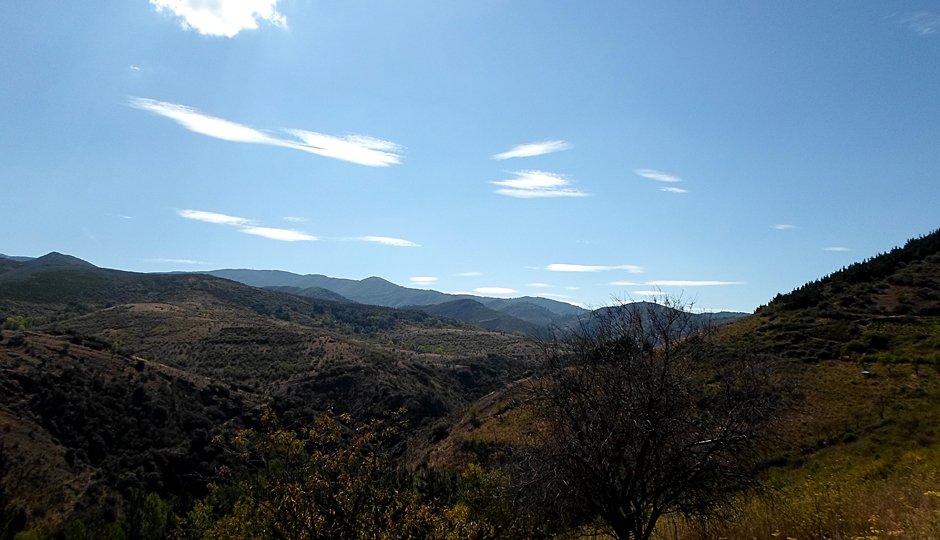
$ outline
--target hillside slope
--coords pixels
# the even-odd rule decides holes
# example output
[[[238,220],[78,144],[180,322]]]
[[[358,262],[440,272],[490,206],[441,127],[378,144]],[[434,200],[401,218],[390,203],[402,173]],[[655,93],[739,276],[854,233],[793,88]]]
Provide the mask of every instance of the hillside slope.
[[[53,335],[44,333],[3,331],[0,335],[0,428],[3,432],[4,451],[12,466],[3,482],[12,488],[32,524],[54,524],[74,512],[121,512],[127,510],[135,491],[199,495],[206,488],[200,479],[213,473],[223,450],[210,442],[229,425],[251,417],[258,400],[225,385],[141,358],[117,355],[102,343],[76,335]]]
[[[19,443],[11,453],[18,477],[27,478],[17,489],[49,494],[50,508],[47,514],[32,509],[37,523],[54,523],[75,511],[128,512],[137,495],[151,491],[166,496],[185,496],[192,491],[172,475],[183,474],[201,486],[213,466],[213,456],[202,452],[216,427],[259,418],[262,403],[290,425],[304,425],[322,411],[348,412],[361,419],[381,417],[404,406],[412,426],[417,429],[446,416],[525,372],[534,351],[529,343],[518,337],[462,326],[418,312],[313,299],[256,288],[212,276],[139,274],[105,269],[55,256],[16,264],[0,274],[0,318],[6,328],[0,348],[0,417]],[[32,467],[41,456],[50,456],[46,466]],[[19,499],[39,501],[24,491],[17,491]]]
[[[786,391],[786,404],[776,424],[773,445],[769,447],[764,477],[768,490],[763,496],[742,495],[743,514],[737,520],[711,523],[708,528],[675,520],[663,522],[662,538],[750,538],[754,537],[833,538],[940,538],[940,497],[936,496],[940,482],[940,247],[940,232],[933,232],[886,253],[851,266],[778,297],[751,316],[718,328],[716,337],[725,345],[755,355],[776,355],[778,385]],[[417,457],[414,463],[458,471],[469,461],[480,460],[498,463],[509,455],[533,421],[527,404],[526,379],[474,402],[441,438]]]
[[[769,304],[758,309],[753,317],[729,328],[729,333],[742,343],[794,359],[835,359],[896,360],[914,362],[940,362],[940,262],[940,230],[908,241],[904,246],[842,269],[786,294],[777,295]]]
[[[768,477],[775,500],[750,500],[747,519],[712,533],[729,537],[775,532],[790,536],[934,538],[940,536],[940,523],[935,518],[940,509],[935,487],[940,484],[940,339],[940,231],[934,231],[890,251],[842,269],[774,299],[753,316],[723,329],[727,341],[750,350],[770,352],[791,360],[782,376],[798,397],[780,423],[780,441]]]

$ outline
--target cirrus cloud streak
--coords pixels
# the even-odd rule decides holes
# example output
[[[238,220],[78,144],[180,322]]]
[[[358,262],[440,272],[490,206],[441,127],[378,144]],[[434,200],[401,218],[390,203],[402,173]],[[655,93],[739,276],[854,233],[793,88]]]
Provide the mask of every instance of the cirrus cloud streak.
[[[178,211],[178,215],[187,219],[201,221],[209,223],[218,224],[238,226],[246,226],[251,225],[254,221],[244,218],[219,213],[197,210],[185,209]]]
[[[665,295],[662,291],[652,290],[639,290],[637,291],[632,291],[632,294],[639,296],[654,297],[661,297]]]
[[[298,241],[314,241],[319,239],[317,237],[297,230],[257,226],[242,227],[240,231],[244,233],[280,241],[287,241],[291,242]]]
[[[717,286],[740,285],[745,285],[747,282],[739,281],[728,281],[706,280],[656,280],[643,283],[650,286],[675,287],[694,287]]]
[[[317,237],[298,230],[267,227],[258,224],[253,220],[221,213],[189,209],[177,210],[178,215],[184,218],[214,224],[232,226],[237,228],[240,232],[275,240],[292,242],[297,241],[316,241]]]
[[[917,12],[909,15],[902,20],[902,23],[906,24],[911,30],[920,35],[926,36],[936,34],[940,31],[940,15],[929,12]]]
[[[687,189],[681,188],[669,186],[670,187],[660,187],[659,190],[664,192],[675,193],[687,193],[688,191]]]
[[[681,178],[675,175],[655,169],[643,168],[639,169],[635,169],[634,173],[642,177],[662,182],[672,183],[681,182]]]
[[[275,240],[292,242],[297,241],[312,241],[321,240],[321,238],[296,229],[277,228],[265,226],[251,219],[215,212],[200,210],[185,209],[176,211],[178,215],[184,218],[208,223],[235,227],[243,233]],[[326,240],[339,241],[353,241],[374,243],[396,247],[419,247],[419,244],[410,240],[387,236],[368,235],[364,236],[335,238],[326,238]],[[297,222],[304,221],[298,218],[288,220]]]
[[[493,155],[493,159],[498,160],[504,160],[513,158],[530,157],[538,156],[566,150],[571,148],[570,144],[563,140],[553,140],[517,145],[507,151]]]
[[[599,272],[617,270],[624,270],[629,273],[636,274],[646,271],[643,267],[635,265],[590,265],[559,263],[553,263],[548,265],[545,269],[549,271],[558,272]]]
[[[512,173],[516,176],[512,179],[490,182],[494,185],[501,187],[494,192],[501,195],[519,198],[579,197],[587,196],[588,194],[572,187],[571,181],[560,175],[548,172],[535,170],[527,170]]]
[[[363,135],[352,135],[340,137],[305,130],[293,129],[283,130],[294,138],[280,137],[259,129],[205,114],[192,107],[148,98],[132,97],[128,102],[131,107],[146,111],[172,120],[190,131],[226,141],[268,145],[292,149],[371,167],[382,167],[401,163],[400,146],[392,142]]]
[[[404,239],[392,237],[367,235],[367,236],[354,237],[352,240],[382,244],[384,245],[398,247],[419,247],[420,245],[412,241]]]
[[[518,292],[517,290],[511,288],[503,287],[480,287],[474,289],[474,292],[482,294],[488,294],[505,295],[512,294]]]

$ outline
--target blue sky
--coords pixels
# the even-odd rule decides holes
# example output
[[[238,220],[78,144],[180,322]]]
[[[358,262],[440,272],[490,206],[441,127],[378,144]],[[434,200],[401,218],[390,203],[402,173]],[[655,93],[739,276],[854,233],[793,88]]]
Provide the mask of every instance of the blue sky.
[[[539,295],[594,307],[619,299],[643,300],[651,291],[682,295],[702,309],[751,310],[785,291],[940,227],[940,4],[933,2],[557,2],[514,0],[393,1],[243,0],[104,0],[97,2],[11,2],[0,21],[0,183],[4,196],[0,253],[37,256],[55,249],[103,266],[138,271],[258,268],[356,278],[378,275],[402,285],[500,296]]]

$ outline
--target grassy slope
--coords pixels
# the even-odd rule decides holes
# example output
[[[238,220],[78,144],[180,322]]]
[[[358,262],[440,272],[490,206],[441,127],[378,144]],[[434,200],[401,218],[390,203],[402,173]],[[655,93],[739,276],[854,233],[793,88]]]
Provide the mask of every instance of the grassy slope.
[[[774,353],[788,360],[781,371],[795,398],[781,419],[778,441],[767,474],[769,490],[765,495],[742,497],[743,515],[733,523],[715,524],[704,533],[697,527],[679,525],[677,537],[886,538],[940,538],[940,351],[940,232],[935,232],[885,254],[847,268],[777,298],[753,316],[722,329],[725,341],[748,349]],[[677,536],[668,522],[662,527],[663,539]]]
[[[782,356],[780,376],[792,395],[778,425],[774,446],[770,448],[766,478],[769,489],[765,494],[742,496],[742,517],[730,523],[712,523],[706,528],[673,520],[664,520],[658,534],[662,538],[940,538],[940,233],[934,233],[887,254],[846,269],[774,300],[754,315],[721,328],[718,335],[723,342],[752,351]],[[520,385],[478,400],[450,430],[438,430],[438,442],[421,457],[433,467],[458,470],[469,460],[498,457],[502,446],[518,443],[530,422]]]

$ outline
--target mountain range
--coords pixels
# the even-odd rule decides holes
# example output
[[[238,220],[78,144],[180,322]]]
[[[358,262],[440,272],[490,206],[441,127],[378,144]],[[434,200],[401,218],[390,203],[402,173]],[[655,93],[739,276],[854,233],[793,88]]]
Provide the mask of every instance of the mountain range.
[[[227,279],[251,286],[316,299],[414,310],[471,324],[486,329],[535,337],[546,337],[552,328],[564,328],[574,326],[592,311],[565,302],[539,297],[500,298],[462,294],[450,294],[432,290],[407,288],[375,276],[359,280],[330,277],[318,274],[298,274],[277,270],[220,269],[197,273]],[[90,263],[67,255],[52,253],[39,258],[0,256],[10,261],[31,262],[23,272],[30,272],[37,264],[43,266],[60,265],[93,267]],[[715,323],[723,323],[745,316],[745,313],[721,312],[699,316]]]
[[[353,302],[397,308],[421,309],[426,306],[438,305],[460,300],[472,300],[494,312],[506,314],[534,324],[547,326],[551,324],[562,325],[588,312],[588,310],[564,302],[538,297],[524,297],[508,299],[469,295],[454,295],[431,290],[407,288],[374,276],[359,280],[335,278],[317,274],[300,275],[282,271],[271,270],[224,269],[209,271],[205,273],[257,287],[276,287],[285,292],[315,297],[322,294],[323,290],[330,291]],[[459,309],[449,309],[452,317],[462,320]],[[477,307],[462,303],[456,306],[467,306],[476,311]]]
[[[375,276],[359,280],[343,279],[314,274],[303,275],[273,270],[225,269],[209,271],[205,273],[257,287],[270,288],[284,292],[315,298],[352,301],[357,303],[415,310],[472,324],[487,329],[544,338],[552,328],[565,328],[577,325],[584,318],[589,316],[591,311],[565,302],[539,297],[500,298],[460,294],[450,294],[431,290],[407,288]],[[743,317],[745,313],[721,312],[712,314],[699,314],[694,317],[714,323],[724,323]]]

